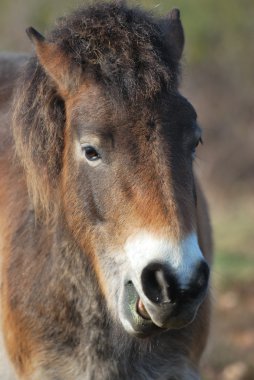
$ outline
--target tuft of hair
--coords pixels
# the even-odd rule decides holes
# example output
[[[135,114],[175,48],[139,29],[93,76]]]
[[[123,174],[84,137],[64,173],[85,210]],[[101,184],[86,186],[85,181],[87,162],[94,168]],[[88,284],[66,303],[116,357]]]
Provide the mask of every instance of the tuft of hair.
[[[179,66],[178,60],[166,40],[161,23],[149,13],[136,8],[129,8],[123,0],[109,3],[99,3],[79,9],[69,16],[59,19],[55,28],[46,37],[47,41],[57,44],[70,62],[72,81],[77,88],[87,77],[91,77],[103,86],[113,101],[123,106],[124,102],[140,102],[149,101],[164,89],[176,89]],[[29,61],[20,79],[14,103],[13,130],[17,155],[25,169],[29,191],[32,197],[36,209],[45,211],[50,215],[57,202],[57,191],[62,165],[62,153],[64,142],[65,112],[64,100],[60,96],[56,85],[39,62],[35,55]]]
[[[64,102],[58,95],[55,88],[43,69],[39,64],[37,58],[33,57],[27,64],[20,79],[14,101],[14,105],[12,125],[16,154],[24,168],[26,175],[28,190],[38,216],[44,211],[49,216],[55,207],[57,198],[55,194],[57,190],[58,180],[62,165],[63,135],[63,131],[65,123],[65,115]]]

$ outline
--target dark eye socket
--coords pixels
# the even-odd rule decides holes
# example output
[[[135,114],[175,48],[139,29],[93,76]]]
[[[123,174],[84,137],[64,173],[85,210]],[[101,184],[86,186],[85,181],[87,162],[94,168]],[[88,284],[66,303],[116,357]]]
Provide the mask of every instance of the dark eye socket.
[[[195,142],[192,149],[192,158],[194,161],[195,157],[196,149],[197,148],[199,144],[203,144],[203,142],[202,137],[199,137]]]
[[[95,161],[100,159],[101,157],[97,150],[92,146],[82,146],[82,150],[85,154],[86,159],[90,161]]]
[[[194,149],[194,151],[196,147],[197,148],[199,144],[203,144],[203,142],[202,137],[198,137],[200,138],[195,142]]]

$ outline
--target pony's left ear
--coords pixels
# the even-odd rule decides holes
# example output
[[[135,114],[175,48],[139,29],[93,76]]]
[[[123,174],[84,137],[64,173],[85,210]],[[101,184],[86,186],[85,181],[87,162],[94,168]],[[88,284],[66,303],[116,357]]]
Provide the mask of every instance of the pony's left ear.
[[[183,51],[184,45],[184,33],[182,25],[180,18],[180,13],[179,9],[175,8],[168,13],[166,17],[161,20],[161,24],[163,31],[164,32],[167,44],[169,44],[176,59],[176,60],[180,60]]]
[[[35,48],[36,54],[40,63],[43,67],[46,72],[53,80],[57,85],[61,95],[65,95],[69,92],[71,83],[70,76],[70,67],[71,63],[66,55],[56,43],[46,41],[46,40],[38,31],[31,27],[26,30],[26,32],[29,38],[33,44]]]

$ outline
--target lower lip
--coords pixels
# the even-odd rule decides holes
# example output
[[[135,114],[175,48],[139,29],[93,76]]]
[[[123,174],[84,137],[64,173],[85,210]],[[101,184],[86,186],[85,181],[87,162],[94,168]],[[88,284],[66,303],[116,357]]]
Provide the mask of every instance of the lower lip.
[[[150,316],[147,311],[143,303],[140,298],[137,300],[136,309],[137,313],[144,319],[147,320],[151,320]]]

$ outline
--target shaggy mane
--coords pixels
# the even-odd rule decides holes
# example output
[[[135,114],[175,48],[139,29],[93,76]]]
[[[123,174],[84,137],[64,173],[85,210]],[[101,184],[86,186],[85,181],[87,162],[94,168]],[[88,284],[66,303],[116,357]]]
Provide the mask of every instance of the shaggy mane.
[[[124,4],[110,3],[97,3],[94,5],[80,9],[69,16],[59,19],[55,29],[48,34],[47,40],[59,45],[74,67],[81,69],[83,81],[86,76],[91,76],[105,88],[108,95],[116,102],[140,102],[149,101],[164,89],[177,88],[178,62],[165,39],[162,25],[151,15],[137,8],[131,9]],[[20,80],[14,104],[13,130],[16,146],[17,155],[24,167],[27,176],[28,188],[37,210],[44,209],[50,214],[56,203],[56,195],[59,175],[62,165],[63,134],[65,123],[65,111],[64,102],[58,95],[55,83],[46,73],[36,57],[31,57]],[[75,83],[78,76],[73,69],[72,74]]]

